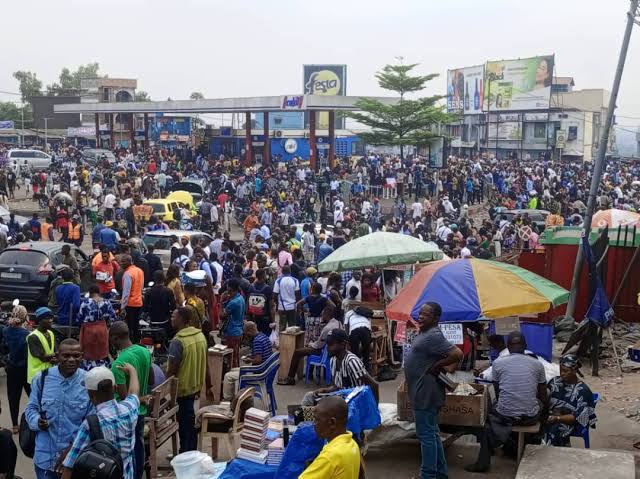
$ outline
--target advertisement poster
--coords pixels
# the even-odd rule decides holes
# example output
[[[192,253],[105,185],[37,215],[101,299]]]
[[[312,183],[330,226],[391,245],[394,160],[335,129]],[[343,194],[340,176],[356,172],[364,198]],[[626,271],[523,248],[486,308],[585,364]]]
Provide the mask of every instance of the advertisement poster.
[[[550,104],[551,89],[554,67],[554,55],[549,55],[524,59],[487,62],[485,70],[484,101],[484,111],[521,110],[548,109]]]
[[[346,84],[347,78],[346,65],[327,64],[325,65],[303,65],[303,90],[304,94],[312,95],[335,96],[342,96],[346,95]],[[328,120],[328,112],[319,112],[316,123],[316,129],[328,129],[329,125]],[[336,117],[336,128],[340,129],[344,129],[344,118]],[[308,113],[305,113],[305,126],[309,123],[307,117]]]
[[[484,83],[484,65],[475,66],[452,70],[447,71],[447,110],[453,113],[478,114],[482,112],[482,103]]]
[[[510,122],[494,123],[490,123],[489,126],[489,131],[488,131],[490,139],[506,140],[513,140],[518,141],[522,139],[522,134],[521,123],[517,122],[509,121]]]

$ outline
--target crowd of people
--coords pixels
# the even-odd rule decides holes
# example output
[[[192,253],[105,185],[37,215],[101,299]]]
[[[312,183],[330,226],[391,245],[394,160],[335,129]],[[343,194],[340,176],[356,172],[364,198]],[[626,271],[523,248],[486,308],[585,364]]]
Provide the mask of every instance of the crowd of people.
[[[0,249],[11,243],[58,240],[81,246],[91,237],[93,283],[83,298],[77,262],[67,247],[57,278],[52,283],[47,307],[38,308],[32,320],[22,306],[14,307],[2,339],[8,350],[8,400],[15,434],[18,430],[19,401],[23,388],[30,397],[25,416],[31,430],[37,432],[34,461],[37,479],[67,477],[88,440],[87,417],[96,413],[105,437],[120,447],[126,479],[141,478],[144,464],[142,432],[149,391],[168,377],[178,377],[180,452],[196,449],[196,399],[203,389],[209,393],[206,350],[217,339],[233,350],[233,369],[224,377],[224,399],[232,400],[237,394],[240,364],[261,365],[278,347],[278,331],[297,326],[304,330],[304,347],[295,351],[284,385],[295,385],[295,374],[303,357],[329,353],[332,385],[305,395],[303,405],[314,405],[325,394],[339,389],[367,385],[378,395],[378,386],[369,363],[373,310],[358,304],[392,299],[402,286],[402,274],[373,268],[319,275],[317,265],[348,241],[378,230],[392,231],[435,242],[450,257],[496,258],[512,250],[537,249],[542,228],[526,212],[508,217],[503,213],[510,210],[547,211],[546,225],[581,225],[590,179],[590,165],[552,161],[449,157],[444,169],[430,168],[424,158],[373,154],[360,158],[339,158],[334,167],[315,172],[301,160],[249,167],[236,158],[214,157],[194,149],[180,154],[156,148],[142,154],[120,149],[113,165],[106,158],[89,165],[76,148],[69,146],[56,151],[50,170],[37,172],[24,165],[8,164],[0,174],[0,202],[20,196],[19,186],[46,211],[21,225],[12,216],[6,224],[0,218]],[[600,208],[640,209],[640,171],[637,165],[610,162],[597,200]],[[185,179],[203,180],[206,186],[200,203],[178,209],[170,220],[150,211],[145,201],[165,197],[173,185]],[[423,461],[433,452],[434,408],[438,408],[440,389],[431,387],[416,418],[423,447]],[[163,371],[154,364],[148,350],[141,346],[141,319],[160,326],[166,332],[168,360]],[[413,375],[459,363],[466,355],[434,339],[425,340],[426,348],[448,359],[406,366],[411,391]],[[141,240],[147,232],[171,230],[169,264],[163,264],[154,244]],[[557,444],[566,442],[565,429],[576,423],[561,413],[549,440]],[[79,338],[60,340],[52,331],[56,325],[79,327]],[[487,452],[498,443],[485,437],[479,469],[487,469]],[[437,310],[425,312],[425,324],[437,317]],[[195,229],[212,235],[190,235]],[[340,405],[328,408],[342,415]],[[232,239],[239,228],[243,239]],[[589,416],[579,411],[579,423]],[[442,464],[440,452],[432,464]],[[251,353],[240,357],[244,345]],[[541,378],[537,369],[529,377]],[[553,386],[551,393],[566,390]],[[502,415],[513,411],[505,405]],[[500,367],[493,373],[500,380]]]

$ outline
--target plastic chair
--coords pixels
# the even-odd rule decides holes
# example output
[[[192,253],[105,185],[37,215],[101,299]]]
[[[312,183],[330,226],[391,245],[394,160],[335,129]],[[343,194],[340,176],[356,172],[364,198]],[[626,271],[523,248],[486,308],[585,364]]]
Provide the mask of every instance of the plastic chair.
[[[571,437],[581,437],[584,441],[584,445],[585,449],[590,449],[590,442],[589,431],[590,427],[586,427],[579,425],[574,431],[571,435]],[[599,400],[599,393],[593,393],[594,410]],[[595,429],[595,425],[591,426]]]
[[[314,367],[314,378],[317,377],[317,383],[322,377],[320,371],[324,371],[324,378],[326,385],[330,385],[331,381],[330,358],[328,354],[328,348],[325,344],[321,355],[310,355],[306,357],[305,375],[305,384],[308,383],[311,365]]]
[[[255,387],[255,397],[260,398],[265,408],[267,404],[265,400],[268,395],[269,399],[270,408],[272,416],[276,414],[277,404],[273,387],[273,382],[278,371],[280,363],[279,358],[280,356],[279,351],[271,355],[268,359],[258,366],[244,366],[240,368],[239,383],[238,389],[243,389],[249,387]]]

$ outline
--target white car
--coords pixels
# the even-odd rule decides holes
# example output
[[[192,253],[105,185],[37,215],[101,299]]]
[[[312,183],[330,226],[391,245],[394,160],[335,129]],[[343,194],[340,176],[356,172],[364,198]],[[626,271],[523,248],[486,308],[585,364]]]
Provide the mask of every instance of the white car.
[[[182,236],[189,236],[193,248],[194,240],[198,241],[204,238],[206,247],[214,238],[207,233],[200,231],[174,230],[158,230],[156,231],[147,231],[142,238],[142,240],[146,247],[153,246],[155,254],[160,257],[162,264],[165,269],[170,265],[171,253],[171,237],[176,236],[179,242]]]
[[[10,167],[13,163],[19,167],[17,168],[22,168],[26,165],[35,170],[45,170],[49,168],[52,161],[52,157],[43,151],[30,149],[13,149],[8,152],[7,159],[7,163]]]

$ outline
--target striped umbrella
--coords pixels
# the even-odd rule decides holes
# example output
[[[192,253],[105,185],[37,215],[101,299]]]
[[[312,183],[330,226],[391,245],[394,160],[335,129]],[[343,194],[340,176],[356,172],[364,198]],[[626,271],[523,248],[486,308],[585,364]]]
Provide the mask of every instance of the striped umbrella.
[[[640,226],[640,214],[630,211],[615,209],[610,209],[606,210],[602,210],[595,213],[592,218],[592,228],[603,228],[607,226],[610,228],[617,228],[621,226]]]

